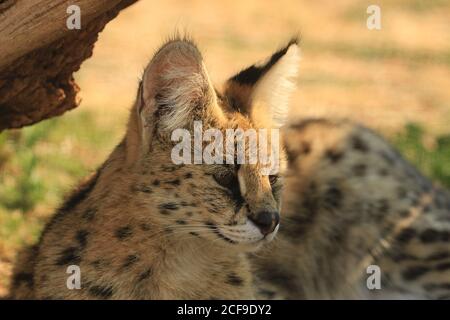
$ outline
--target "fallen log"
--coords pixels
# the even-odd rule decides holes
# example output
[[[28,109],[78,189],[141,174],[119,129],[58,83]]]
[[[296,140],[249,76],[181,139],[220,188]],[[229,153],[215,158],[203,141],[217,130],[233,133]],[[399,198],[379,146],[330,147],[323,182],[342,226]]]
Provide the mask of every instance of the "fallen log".
[[[94,46],[99,34],[108,22],[116,17],[120,11],[138,0],[81,0],[77,1],[57,0],[0,0],[0,131],[9,128],[20,128],[63,113],[78,106],[79,102],[77,95],[79,88],[74,80],[73,75],[80,67],[83,61],[92,55]],[[67,8],[73,4],[79,7],[81,14],[81,29],[68,29],[67,20],[70,16]]]

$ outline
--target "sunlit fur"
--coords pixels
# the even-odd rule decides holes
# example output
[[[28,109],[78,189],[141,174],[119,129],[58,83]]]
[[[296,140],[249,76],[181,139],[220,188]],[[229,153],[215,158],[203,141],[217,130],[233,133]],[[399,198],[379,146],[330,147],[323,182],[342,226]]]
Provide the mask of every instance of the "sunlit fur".
[[[273,239],[278,230],[278,226],[265,237],[251,219],[261,210],[280,211],[282,178],[271,184],[268,177],[261,174],[261,164],[222,165],[174,164],[169,156],[175,143],[170,140],[172,131],[181,127],[193,131],[193,120],[203,121],[203,129],[216,128],[222,131],[232,128],[237,129],[279,128],[283,112],[288,112],[287,104],[273,112],[277,96],[284,105],[288,98],[279,94],[273,88],[284,88],[287,80],[279,69],[287,71],[289,63],[296,70],[296,43],[292,43],[272,61],[270,67],[279,70],[272,74],[269,69],[252,84],[246,84],[246,92],[253,97],[254,92],[258,92],[258,108],[266,106],[267,120],[256,119],[235,103],[237,95],[243,96],[238,83],[231,78],[225,85],[226,92],[218,92],[212,85],[200,53],[193,41],[177,38],[169,41],[162,46],[145,69],[130,116],[125,137],[95,174],[70,197],[47,226],[35,251],[25,256],[17,268],[16,275],[27,273],[33,282],[16,281],[11,293],[16,298],[64,299],[211,299],[254,298],[253,276],[246,254]],[[82,276],[82,290],[70,290],[66,288],[67,266],[80,265]],[[280,150],[280,176],[285,167],[284,153]],[[234,177],[230,186],[224,186],[221,177]],[[272,90],[263,94],[263,88],[271,87],[268,81],[273,83]],[[294,72],[286,72],[290,82]],[[239,189],[245,183],[245,189]]]

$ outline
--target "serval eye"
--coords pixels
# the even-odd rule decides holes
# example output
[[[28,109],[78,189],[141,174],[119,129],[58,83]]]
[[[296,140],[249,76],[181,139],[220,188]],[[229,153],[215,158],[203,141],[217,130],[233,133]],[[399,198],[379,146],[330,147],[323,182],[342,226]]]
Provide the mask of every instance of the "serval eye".
[[[274,185],[278,180],[279,176],[275,175],[269,175],[269,180],[271,185]]]
[[[237,177],[231,172],[221,172],[213,175],[214,178],[217,183],[223,187],[224,187],[230,190],[234,190],[237,186],[239,189],[239,183]]]

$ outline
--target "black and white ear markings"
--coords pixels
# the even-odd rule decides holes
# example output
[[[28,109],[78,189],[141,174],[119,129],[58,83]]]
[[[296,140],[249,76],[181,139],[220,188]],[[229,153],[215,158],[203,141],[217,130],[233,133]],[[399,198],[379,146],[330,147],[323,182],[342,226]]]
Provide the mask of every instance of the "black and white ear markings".
[[[286,46],[273,54],[270,58],[263,62],[258,64],[255,64],[241,71],[229,80],[244,85],[254,85],[276,64],[283,58],[291,47],[294,46],[298,48],[298,44],[299,40],[297,38],[293,38]]]
[[[287,46],[273,54],[269,59],[262,63],[253,65],[246,69],[240,72],[229,80],[226,87],[226,92],[227,98],[235,104],[234,107],[240,111],[246,113],[253,118],[259,118],[261,114],[269,117],[273,127],[280,127],[285,123],[289,109],[289,100],[292,93],[296,88],[295,84],[300,60],[300,51],[297,38],[289,42]]]
[[[298,67],[300,59],[299,47],[295,44],[291,44],[286,50],[286,52],[268,71],[261,79],[255,88],[252,99],[256,104],[261,101],[268,106],[269,110],[259,110],[255,108],[254,112],[261,112],[268,111],[271,116],[272,125],[278,128],[285,124],[289,111],[289,100],[296,87],[296,79],[298,72]]]

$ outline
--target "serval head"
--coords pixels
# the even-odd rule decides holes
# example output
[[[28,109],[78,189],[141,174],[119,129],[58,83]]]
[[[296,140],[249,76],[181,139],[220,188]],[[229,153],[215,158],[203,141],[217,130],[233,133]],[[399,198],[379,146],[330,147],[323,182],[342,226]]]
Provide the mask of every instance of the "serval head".
[[[130,117],[126,139],[126,164],[134,173],[134,187],[136,198],[151,222],[165,229],[172,238],[198,239],[244,250],[252,250],[273,239],[279,227],[282,183],[281,174],[285,166],[284,154],[281,147],[277,150],[279,141],[278,130],[285,122],[288,112],[288,100],[295,87],[293,81],[297,73],[299,58],[299,49],[295,40],[290,41],[287,46],[271,55],[265,62],[250,66],[229,79],[220,91],[213,86],[198,48],[191,40],[171,39],[158,50],[145,70],[139,88],[137,98]]]

